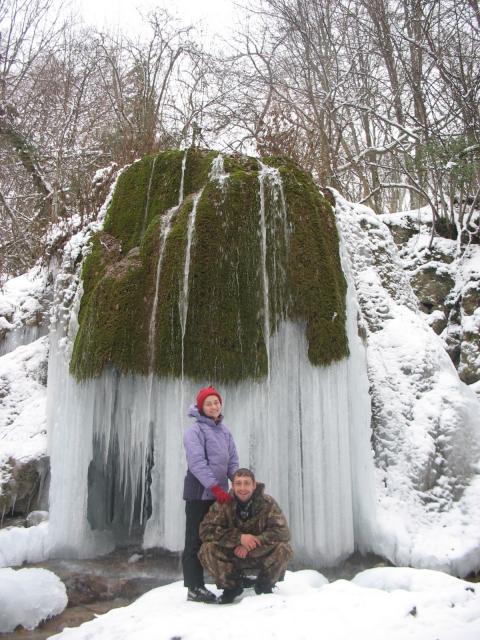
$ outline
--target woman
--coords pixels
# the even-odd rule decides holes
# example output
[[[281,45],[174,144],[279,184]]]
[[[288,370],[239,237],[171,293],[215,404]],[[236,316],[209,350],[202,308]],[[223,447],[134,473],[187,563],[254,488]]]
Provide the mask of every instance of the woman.
[[[228,481],[239,467],[237,450],[231,432],[223,423],[222,408],[222,399],[219,393],[213,386],[200,389],[196,399],[196,404],[190,408],[189,416],[196,418],[194,424],[187,429],[184,436],[184,445],[186,453],[188,468],[184,484],[183,498],[186,502],[186,523],[185,546],[182,558],[184,584],[188,589],[187,600],[210,603],[216,602],[216,596],[204,586],[203,568],[197,555],[201,545],[199,534],[200,523],[214,501],[227,502],[231,499],[228,489]]]

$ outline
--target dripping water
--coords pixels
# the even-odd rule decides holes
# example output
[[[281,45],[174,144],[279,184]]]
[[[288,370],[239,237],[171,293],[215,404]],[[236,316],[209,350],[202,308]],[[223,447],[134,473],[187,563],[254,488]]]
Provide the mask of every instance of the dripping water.
[[[225,190],[225,186],[229,176],[225,171],[224,166],[224,160],[222,154],[218,154],[212,161],[211,170],[209,176],[210,180],[218,183],[221,190],[223,191]]]
[[[178,207],[181,205],[184,199],[184,185],[185,173],[187,157],[188,150],[185,150],[182,161],[181,172],[181,178],[179,192],[178,203]]]
[[[148,361],[147,402],[147,423],[150,435],[144,445],[141,485],[142,488],[140,521],[142,524],[143,518],[143,507],[145,499],[145,488],[150,439],[152,430],[152,393],[154,373],[156,320],[159,298],[160,279],[166,244],[171,228],[173,219],[184,199],[184,186],[187,155],[187,151],[185,150],[182,161],[181,170],[181,177],[178,198],[178,204],[168,210],[163,216],[160,223],[159,246],[155,280],[155,291],[149,325],[148,340]],[[132,524],[133,512],[133,505],[130,519]],[[132,506],[134,502],[134,496],[132,496]]]
[[[267,267],[267,233],[265,219],[265,182],[266,178],[269,173],[269,168],[264,165],[259,160],[260,170],[258,176],[259,182],[260,204],[260,210],[259,214],[260,220],[260,239],[262,276],[263,290],[264,316],[264,325],[263,330],[265,347],[267,356],[267,380],[270,381],[270,315],[269,292],[269,283]]]
[[[185,254],[184,272],[183,279],[183,288],[180,295],[179,304],[179,310],[181,329],[181,378],[183,386],[184,374],[184,341],[186,329],[186,324],[188,309],[189,285],[190,258],[194,232],[197,207],[203,192],[203,187],[194,197],[191,211],[188,218],[187,237],[187,242]],[[182,406],[183,409],[183,401]]]

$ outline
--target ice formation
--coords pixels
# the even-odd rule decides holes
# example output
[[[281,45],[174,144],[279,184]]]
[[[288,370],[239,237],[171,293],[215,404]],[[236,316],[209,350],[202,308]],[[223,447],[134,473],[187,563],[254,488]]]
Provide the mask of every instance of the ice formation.
[[[370,441],[370,412],[365,355],[356,327],[357,310],[353,288],[349,287],[347,299],[350,357],[327,367],[315,367],[309,364],[304,326],[284,320],[273,334],[264,322],[270,372],[264,380],[222,385],[226,419],[235,436],[242,465],[251,466],[279,501],[289,518],[297,557],[320,567],[338,562],[357,547],[366,548],[374,515],[374,472]],[[183,507],[181,489],[185,468],[182,435],[187,422],[185,413],[199,386],[199,381],[122,374],[107,368],[98,378],[78,383],[68,373],[70,347],[76,329],[75,315],[82,292],[79,286],[68,326],[58,323],[51,336],[49,395],[50,449],[52,460],[51,509],[50,522],[54,554],[88,555],[115,543],[109,536],[91,529],[92,518],[102,529],[102,510],[117,508],[110,522],[115,540],[137,534],[135,524],[148,517],[143,535],[143,547],[159,546],[178,551],[183,547]],[[266,182],[273,193],[280,222],[286,208],[280,176],[276,169],[263,167],[259,174],[260,193]],[[265,225],[265,199],[261,197],[258,215],[259,237],[265,259],[267,236]],[[265,307],[277,289],[264,268],[261,277]],[[115,495],[112,504],[104,500],[113,487],[105,474],[116,473],[124,495]],[[151,504],[146,507],[138,501],[146,475],[150,474]],[[210,180],[222,180],[223,189],[228,188],[223,168],[217,159],[210,174]],[[180,313],[188,313],[188,267],[186,263]],[[187,242],[193,242],[196,198],[189,219]],[[168,236],[168,215],[161,229],[161,242]],[[109,451],[115,450],[115,470],[110,467]],[[147,467],[153,444],[153,466]],[[157,271],[161,268],[161,243]],[[281,224],[282,233],[287,233],[286,224]]]
[[[373,551],[398,564],[435,568],[464,575],[480,566],[480,432],[478,399],[459,379],[440,341],[423,320],[387,228],[368,208],[348,203],[336,193],[336,214],[340,233],[342,265],[347,278],[347,330],[350,356],[323,368],[310,364],[304,325],[284,318],[273,329],[268,315],[272,298],[281,306],[282,270],[267,270],[267,253],[272,241],[282,248],[271,258],[278,266],[289,235],[282,181],[278,169],[260,164],[258,175],[258,249],[260,257],[257,286],[264,309],[257,320],[267,347],[268,366],[266,378],[222,385],[226,422],[235,435],[242,465],[251,466],[281,504],[289,519],[297,559],[315,567],[335,564],[355,550]],[[134,539],[146,548],[159,546],[178,551],[183,547],[183,508],[181,489],[185,467],[182,439],[187,409],[201,384],[215,382],[209,379],[192,381],[183,371],[185,329],[189,314],[191,258],[195,245],[197,212],[202,192],[193,193],[185,227],[186,248],[179,288],[179,314],[181,330],[181,375],[175,379],[153,375],[123,374],[107,366],[98,378],[77,382],[68,372],[82,294],[81,266],[91,234],[101,227],[109,199],[100,213],[99,221],[71,237],[57,271],[54,312],[50,338],[48,397],[49,450],[52,464],[49,523],[31,528],[12,559],[4,550],[7,533],[0,534],[0,548],[4,562],[19,562],[22,550],[28,554],[27,537],[37,555],[89,556],[106,551],[116,543]],[[159,229],[156,292],[147,324],[154,335],[156,307],[163,303],[159,284],[162,250],[170,230],[168,215]],[[222,155],[213,159],[208,178],[225,196],[230,186]],[[186,153],[177,190],[179,205],[184,201]],[[147,184],[147,203],[152,187],[153,164]]]
[[[25,629],[31,630],[37,627],[39,623],[51,617],[62,613],[68,602],[65,586],[55,574],[44,569],[34,568],[14,570],[9,568],[0,569],[0,633],[11,632],[15,630],[17,626],[21,626]]]

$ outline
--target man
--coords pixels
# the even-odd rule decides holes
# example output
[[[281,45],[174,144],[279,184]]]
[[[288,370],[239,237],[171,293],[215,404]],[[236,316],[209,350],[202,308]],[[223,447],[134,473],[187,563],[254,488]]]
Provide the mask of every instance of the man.
[[[293,553],[289,543],[290,535],[286,519],[276,501],[271,496],[264,494],[264,485],[255,481],[254,474],[248,469],[241,468],[234,473],[232,481],[232,501],[224,503],[214,503],[200,525],[200,536],[202,543],[198,556],[203,565],[215,579],[217,586],[223,589],[223,593],[218,600],[219,605],[231,603],[242,591],[242,574],[245,569],[258,570],[258,576],[255,583],[255,591],[258,595],[271,593],[275,583],[283,578],[288,562]]]

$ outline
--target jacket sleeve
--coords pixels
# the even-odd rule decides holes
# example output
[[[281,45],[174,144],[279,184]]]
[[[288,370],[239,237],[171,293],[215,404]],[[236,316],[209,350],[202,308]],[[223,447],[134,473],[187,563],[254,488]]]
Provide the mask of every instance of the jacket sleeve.
[[[230,548],[234,548],[240,544],[240,540],[241,534],[240,530],[230,525],[227,515],[228,505],[216,502],[210,508],[200,525],[199,531],[202,542],[214,542],[223,547]]]
[[[229,431],[229,457],[228,470],[227,474],[229,479],[232,480],[235,472],[239,467],[239,459],[235,443],[232,435]]]
[[[210,489],[214,485],[219,484],[209,465],[205,453],[205,446],[200,432],[191,426],[184,434],[184,445],[186,453],[188,468],[206,489]]]
[[[279,506],[273,498],[271,498],[271,505],[269,510],[265,529],[258,537],[263,544],[272,544],[280,542],[289,542],[290,538],[290,534],[287,522],[285,517]]]

